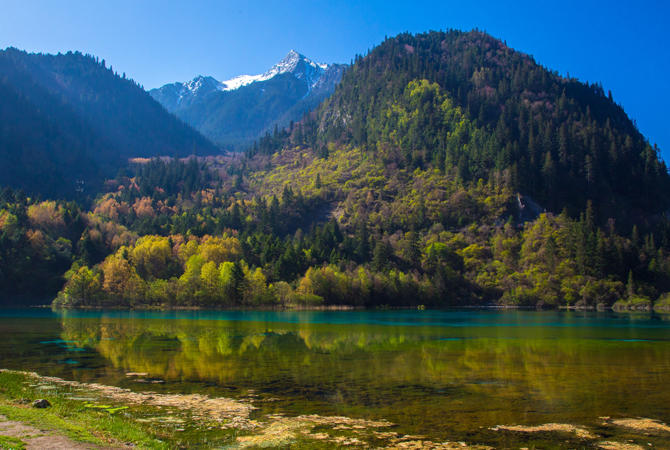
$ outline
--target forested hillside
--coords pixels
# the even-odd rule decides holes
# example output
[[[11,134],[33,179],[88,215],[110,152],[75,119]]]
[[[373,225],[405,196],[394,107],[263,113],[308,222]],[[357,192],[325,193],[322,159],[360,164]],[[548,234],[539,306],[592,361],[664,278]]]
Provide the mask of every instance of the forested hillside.
[[[88,219],[94,228],[125,236],[117,240],[89,231],[87,243],[98,242],[96,258],[73,252],[67,281],[55,304],[63,306],[111,305],[234,306],[336,305],[438,307],[485,304],[635,308],[670,308],[670,226],[667,219],[669,175],[657,149],[648,143],[625,113],[600,86],[563,78],[483,32],[452,32],[392,37],[355,62],[332,97],[298,123],[265,135],[239,157],[140,160],[108,185],[109,193],[98,199]],[[8,204],[3,227],[21,221]],[[27,232],[34,229],[28,213]]]
[[[57,198],[62,197],[74,198],[75,193],[75,181],[80,178],[88,184],[87,188],[99,189],[102,181],[102,169],[98,161],[92,157],[92,152],[113,157],[110,162],[121,164],[121,160],[112,156],[110,146],[100,139],[92,128],[74,112],[71,107],[38,86],[33,86],[30,98],[26,96],[5,78],[0,80],[0,146],[0,177],[3,185],[27,189],[34,192],[42,192],[46,196]],[[39,101],[39,107],[34,104],[35,100]],[[53,111],[48,115],[43,111]]]
[[[16,303],[18,297],[23,302],[39,304],[45,304],[63,285],[63,275],[72,265],[75,260],[91,265],[96,264],[121,245],[129,245],[137,241],[137,235],[110,221],[103,222],[84,210],[75,202],[29,199],[23,191],[14,191],[10,188],[0,188],[0,304],[9,302]]]
[[[36,193],[51,198],[75,198],[76,178],[87,181],[87,192],[96,193],[106,177],[113,178],[121,167],[127,165],[127,158],[154,156],[158,153],[172,155],[190,155],[196,147],[199,154],[215,154],[220,151],[196,131],[169,114],[138,85],[124,75],[119,76],[105,62],[77,52],[63,55],[31,54],[10,48],[0,52],[0,175],[3,185]]]
[[[360,147],[392,164],[410,169],[430,166],[455,171],[466,182],[499,177],[508,178],[511,188],[531,196],[549,210],[559,212],[566,206],[570,214],[577,215],[591,199],[599,219],[614,218],[627,224],[640,218],[636,213],[661,213],[670,207],[670,188],[667,167],[660,158],[658,148],[650,146],[609,92],[605,93],[602,86],[566,78],[536,63],[532,57],[509,48],[501,41],[481,32],[451,31],[447,33],[431,33],[414,36],[406,34],[385,41],[368,55],[361,58],[345,76],[340,87],[330,100],[322,104],[316,117],[316,142],[340,142]]]

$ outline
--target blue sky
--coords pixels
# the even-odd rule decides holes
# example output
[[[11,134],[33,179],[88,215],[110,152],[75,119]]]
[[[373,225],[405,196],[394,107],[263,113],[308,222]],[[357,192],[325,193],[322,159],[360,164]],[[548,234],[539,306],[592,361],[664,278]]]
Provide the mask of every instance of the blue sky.
[[[419,32],[452,28],[468,30],[476,27],[506,41],[513,48],[533,55],[537,61],[553,70],[590,82],[600,81],[624,107],[651,143],[658,143],[666,160],[670,162],[670,128],[666,111],[670,105],[670,26],[670,1],[572,1],[553,2],[531,1],[380,1],[249,1],[59,0],[3,0],[0,17],[0,48],[12,46],[34,52],[56,53],[77,50],[103,58],[119,73],[123,72],[149,89],[171,82],[188,80],[199,74],[225,79],[244,74],[258,74],[265,71],[293,48],[318,62],[349,62],[356,53],[363,54],[385,38],[406,31]]]

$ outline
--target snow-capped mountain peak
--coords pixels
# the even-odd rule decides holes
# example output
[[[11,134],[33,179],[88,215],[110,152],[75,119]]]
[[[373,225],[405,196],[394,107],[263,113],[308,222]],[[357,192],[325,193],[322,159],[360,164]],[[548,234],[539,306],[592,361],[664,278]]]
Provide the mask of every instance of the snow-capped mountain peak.
[[[202,100],[219,91],[232,91],[255,82],[268,80],[278,75],[289,73],[307,85],[307,95],[314,89],[320,89],[325,79],[331,80],[330,72],[334,69],[337,73],[336,82],[341,74],[341,67],[337,65],[322,64],[316,63],[292,49],[282,60],[273,66],[265,73],[258,75],[241,75],[225,81],[219,81],[209,76],[197,76],[191,81],[166,85],[158,89],[151,90],[150,94],[164,105],[171,112],[181,108],[187,107],[194,103]]]
[[[215,92],[224,90],[226,86],[224,84],[212,77],[198,75],[193,80],[186,82],[179,82],[167,85],[157,89],[152,89],[149,93],[155,98],[159,98],[161,103],[171,112],[181,107],[186,106],[195,100],[204,98]]]
[[[192,94],[196,94],[201,91],[222,90],[224,87],[222,83],[210,76],[203,76],[199,75],[192,80],[183,84],[184,89],[192,93]]]
[[[276,64],[267,72],[263,76],[264,78],[269,79],[276,75],[284,73],[292,73],[296,74],[297,71],[303,71],[306,69],[321,74],[329,66],[326,64],[317,64],[294,50],[290,50],[283,60]],[[304,68],[300,66],[304,62]]]
[[[312,61],[294,50],[290,50],[284,58],[263,74],[254,76],[244,75],[222,82],[226,86],[223,90],[233,90],[252,83],[256,81],[264,81],[272,78],[277,75],[287,73],[292,73],[297,78],[305,81],[311,89],[320,77],[329,66],[328,64],[319,64]]]

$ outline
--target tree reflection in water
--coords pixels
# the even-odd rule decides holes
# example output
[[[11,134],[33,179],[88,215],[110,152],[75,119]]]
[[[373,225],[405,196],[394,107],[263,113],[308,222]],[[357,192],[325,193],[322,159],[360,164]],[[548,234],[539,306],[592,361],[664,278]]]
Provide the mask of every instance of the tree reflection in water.
[[[448,429],[447,437],[501,424],[535,424],[551,422],[595,424],[599,416],[642,416],[669,420],[670,398],[665,388],[670,372],[669,343],[650,340],[615,340],[622,331],[603,328],[547,327],[474,327],[399,326],[198,320],[82,319],[62,319],[62,339],[82,348],[94,349],[115,371],[143,373],[166,382],[165,389],[191,391],[221,387],[253,390],[287,400],[293,413],[337,414],[389,419],[409,432],[430,435]]]

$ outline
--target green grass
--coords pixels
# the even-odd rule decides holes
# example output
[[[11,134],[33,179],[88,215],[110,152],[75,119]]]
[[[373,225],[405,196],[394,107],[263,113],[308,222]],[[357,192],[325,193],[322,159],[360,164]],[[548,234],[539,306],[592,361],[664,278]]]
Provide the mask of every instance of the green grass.
[[[17,438],[5,436],[0,436],[0,449],[5,450],[25,450],[25,443]]]
[[[97,444],[122,443],[133,443],[138,449],[159,450],[168,450],[174,447],[157,439],[155,430],[150,425],[137,423],[130,417],[121,412],[128,409],[122,406],[101,408],[91,408],[88,402],[70,399],[67,395],[74,392],[71,388],[56,385],[49,389],[44,389],[45,386],[35,386],[37,380],[22,373],[2,371],[0,375],[0,414],[4,415],[10,420],[18,421],[38,428],[52,430],[64,435],[75,441]],[[27,399],[33,400],[43,398],[51,404],[52,408],[38,409],[21,403],[20,399]],[[20,449],[18,439],[12,448],[0,440],[0,448]]]

